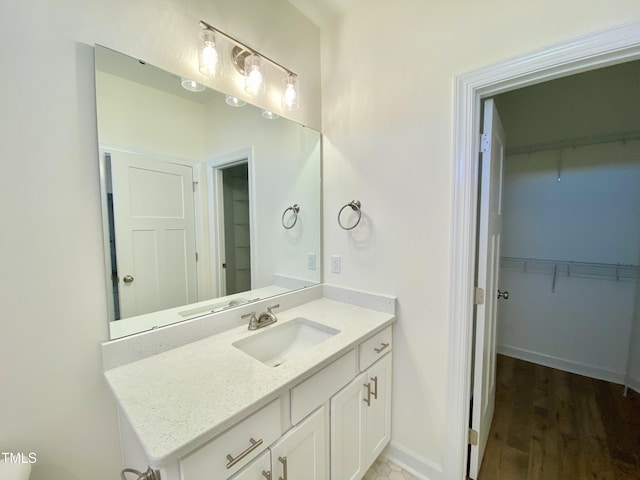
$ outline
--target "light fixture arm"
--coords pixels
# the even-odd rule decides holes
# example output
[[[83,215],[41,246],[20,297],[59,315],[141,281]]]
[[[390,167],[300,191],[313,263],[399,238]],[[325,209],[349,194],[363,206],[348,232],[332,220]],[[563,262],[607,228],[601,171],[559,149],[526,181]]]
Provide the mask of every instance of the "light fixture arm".
[[[285,73],[294,77],[297,77],[297,74],[289,69],[285,68],[285,67],[259,52],[243,43],[238,40],[230,35],[214,27],[208,23],[200,19],[200,26],[206,30],[210,30],[218,34],[237,46],[246,50],[253,54],[257,55],[261,58]]]

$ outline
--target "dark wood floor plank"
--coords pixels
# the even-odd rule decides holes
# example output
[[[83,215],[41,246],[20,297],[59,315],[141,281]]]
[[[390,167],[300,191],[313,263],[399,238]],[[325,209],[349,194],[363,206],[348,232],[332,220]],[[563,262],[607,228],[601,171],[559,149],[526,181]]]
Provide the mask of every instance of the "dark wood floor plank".
[[[479,478],[483,480],[640,480],[640,395],[632,391],[624,398],[621,386],[498,355],[496,398],[496,410]]]

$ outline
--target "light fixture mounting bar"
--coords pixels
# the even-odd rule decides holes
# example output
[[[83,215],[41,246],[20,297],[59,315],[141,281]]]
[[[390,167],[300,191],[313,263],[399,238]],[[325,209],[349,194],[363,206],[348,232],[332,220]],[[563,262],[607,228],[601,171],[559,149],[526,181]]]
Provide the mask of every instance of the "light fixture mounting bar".
[[[246,50],[250,52],[259,55],[263,59],[280,70],[291,76],[297,77],[296,73],[285,67],[254,49],[241,42],[235,38],[220,30],[214,27],[208,23],[200,19],[200,26],[205,29],[213,31],[223,37],[237,46]]]

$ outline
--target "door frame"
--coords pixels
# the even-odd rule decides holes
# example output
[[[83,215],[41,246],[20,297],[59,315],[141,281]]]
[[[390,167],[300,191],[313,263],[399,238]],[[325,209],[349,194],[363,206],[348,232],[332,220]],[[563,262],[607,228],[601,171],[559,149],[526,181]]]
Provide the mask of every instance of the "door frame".
[[[594,33],[455,77],[454,108],[454,126],[451,243],[451,264],[449,340],[447,430],[445,442],[444,470],[447,478],[463,480],[466,476],[471,365],[473,314],[473,293],[476,258],[477,212],[479,171],[478,167],[481,118],[481,103],[483,99],[523,87],[604,67],[640,59],[640,22],[634,22]]]
[[[210,274],[212,295],[216,298],[224,295],[226,282],[225,273],[221,267],[222,260],[224,256],[224,229],[218,226],[224,217],[222,193],[222,169],[244,163],[248,165],[249,205],[250,239],[251,256],[250,260],[251,276],[251,285],[253,290],[255,284],[256,266],[256,225],[255,184],[254,156],[253,147],[246,147],[220,156],[207,161],[207,178],[209,213],[209,245],[211,270]]]
[[[103,242],[105,273],[107,284],[108,316],[110,322],[115,318],[114,306],[115,300],[113,294],[111,274],[111,254],[109,246],[109,231],[107,197],[107,171],[105,155],[116,152],[155,158],[164,162],[187,166],[192,169],[194,212],[195,244],[196,252],[202,252],[204,248],[203,238],[204,228],[202,211],[203,207],[198,190],[195,186],[200,183],[200,174],[198,162],[194,160],[186,158],[173,157],[143,149],[134,149],[101,143],[98,146],[99,173]],[[196,261],[196,280],[197,302],[207,298],[208,292],[203,291],[206,272],[202,261]]]

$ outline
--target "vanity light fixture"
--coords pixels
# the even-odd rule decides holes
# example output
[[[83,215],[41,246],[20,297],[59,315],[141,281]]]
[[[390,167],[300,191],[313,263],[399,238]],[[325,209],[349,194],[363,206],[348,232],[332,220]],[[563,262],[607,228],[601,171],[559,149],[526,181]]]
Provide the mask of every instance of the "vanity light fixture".
[[[206,29],[201,32],[200,36],[203,44],[199,54],[199,69],[202,74],[212,78],[216,76],[216,74],[220,73],[221,67],[221,59],[216,46],[215,32],[208,29]]]
[[[270,120],[278,119],[279,117],[278,115],[268,110],[263,110],[262,115],[263,118]]]
[[[238,71],[243,75],[245,80],[244,87],[246,92],[255,96],[265,93],[266,89],[265,72],[264,68],[266,63],[285,73],[284,86],[281,103],[283,109],[292,110],[299,108],[300,104],[299,97],[299,88],[296,74],[268,57],[251,48],[229,35],[201,20],[200,27],[204,29],[201,35],[203,39],[211,38],[208,46],[206,41],[199,58],[204,58],[204,49],[211,48],[212,43],[215,51],[215,36],[225,39],[236,46],[231,51],[232,62]],[[216,50],[216,59],[220,60]],[[200,61],[201,69],[204,62]]]
[[[226,100],[225,100],[228,105],[235,107],[243,107],[246,103],[246,102],[236,97],[230,95],[226,95]]]
[[[181,84],[183,88],[189,91],[194,92],[200,92],[204,91],[206,87],[205,86],[194,81],[193,80],[182,77],[181,78]]]

